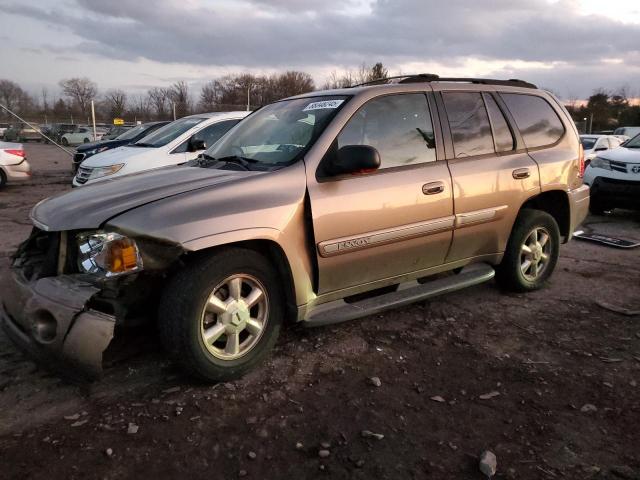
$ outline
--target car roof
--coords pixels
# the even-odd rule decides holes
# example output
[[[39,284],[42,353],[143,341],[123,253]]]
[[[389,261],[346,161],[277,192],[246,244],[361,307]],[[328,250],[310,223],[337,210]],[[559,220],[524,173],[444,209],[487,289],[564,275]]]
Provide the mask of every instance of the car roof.
[[[208,112],[186,116],[180,118],[210,118],[229,119],[242,118],[248,115],[251,111],[229,111],[227,112]]]

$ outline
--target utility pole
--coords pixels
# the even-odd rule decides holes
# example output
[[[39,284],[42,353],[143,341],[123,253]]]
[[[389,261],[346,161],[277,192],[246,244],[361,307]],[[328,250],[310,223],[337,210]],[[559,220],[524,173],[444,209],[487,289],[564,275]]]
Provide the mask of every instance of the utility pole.
[[[176,105],[174,101],[173,103],[173,119],[175,122],[176,118]]]
[[[590,115],[590,119],[589,134],[592,134],[593,126],[593,118],[594,116],[593,111]]]
[[[250,93],[251,85],[252,84],[248,83],[247,90],[247,105],[246,110],[249,111],[250,111]]]
[[[97,140],[96,127],[95,113],[94,102],[95,101],[91,100],[91,111],[93,127],[93,140],[94,142]]]

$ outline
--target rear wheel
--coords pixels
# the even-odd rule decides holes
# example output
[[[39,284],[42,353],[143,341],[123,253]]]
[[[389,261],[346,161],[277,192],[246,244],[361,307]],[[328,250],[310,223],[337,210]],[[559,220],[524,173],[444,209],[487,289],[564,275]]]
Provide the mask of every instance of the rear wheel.
[[[523,209],[517,218],[507,245],[503,260],[496,270],[496,277],[499,284],[505,289],[518,292],[532,291],[541,288],[553,272],[559,255],[560,234],[558,226],[554,218],[546,212],[530,209]]]
[[[61,140],[61,144],[64,146],[68,146],[69,144],[69,143],[67,139],[63,137]]]
[[[84,138],[83,143],[88,143],[90,142],[89,138]]]
[[[5,186],[7,182],[7,178],[5,173],[1,168],[0,170],[0,188],[1,188]]]
[[[185,268],[167,285],[159,310],[159,326],[162,343],[178,362],[192,375],[208,382],[224,381],[237,378],[261,363],[276,342],[283,320],[283,296],[278,277],[268,260],[257,252],[245,249],[234,248],[223,250]]]

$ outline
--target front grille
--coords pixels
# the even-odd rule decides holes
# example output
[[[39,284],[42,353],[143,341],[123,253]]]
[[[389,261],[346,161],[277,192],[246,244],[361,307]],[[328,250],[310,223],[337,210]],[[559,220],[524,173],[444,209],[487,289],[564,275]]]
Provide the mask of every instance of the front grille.
[[[55,276],[57,272],[58,254],[60,242],[60,236],[59,232],[46,232],[37,228],[34,228],[29,238],[20,245],[14,255],[12,261],[12,267],[20,269],[27,280],[34,280],[46,277]]]
[[[85,153],[75,153],[73,158],[73,162],[78,164],[82,162],[84,159],[86,155]]]
[[[619,171],[617,172],[627,173],[627,164],[623,162],[611,161],[610,160],[610,165],[612,170]]]
[[[87,182],[91,174],[93,169],[92,168],[82,167],[83,166],[79,167],[78,172],[76,176],[76,180],[79,184],[83,184]]]

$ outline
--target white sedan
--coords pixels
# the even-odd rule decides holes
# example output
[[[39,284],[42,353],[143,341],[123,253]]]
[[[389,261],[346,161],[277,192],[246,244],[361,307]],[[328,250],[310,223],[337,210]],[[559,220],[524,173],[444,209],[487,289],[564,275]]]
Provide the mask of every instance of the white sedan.
[[[73,145],[78,145],[82,144],[101,140],[104,135],[106,134],[106,130],[102,129],[96,129],[96,134],[94,139],[93,128],[89,126],[82,126],[77,128],[73,132],[64,134],[61,138],[61,142],[64,146]]]
[[[198,114],[181,118],[158,129],[135,143],[96,154],[81,163],[73,180],[73,186],[80,186],[98,181],[102,181],[133,173],[141,172],[162,167],[181,164],[194,159],[207,148],[213,144],[250,112],[236,111]]]
[[[624,139],[614,135],[594,135],[582,134],[580,138],[584,151],[586,165],[600,152],[619,147],[624,141]]]
[[[27,161],[23,145],[19,143],[0,142],[0,188],[4,186],[7,182],[20,181],[25,181],[31,179],[31,167]]]

